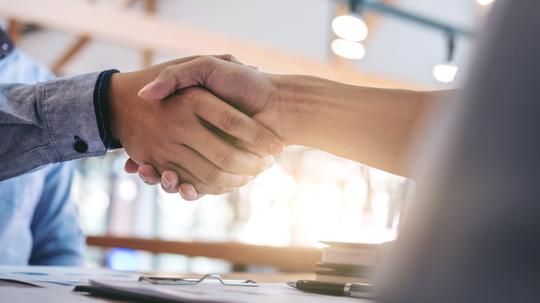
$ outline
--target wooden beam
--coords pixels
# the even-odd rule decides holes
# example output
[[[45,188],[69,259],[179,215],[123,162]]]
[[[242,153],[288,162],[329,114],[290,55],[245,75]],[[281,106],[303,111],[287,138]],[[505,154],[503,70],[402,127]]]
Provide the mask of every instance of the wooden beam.
[[[168,253],[185,255],[190,256],[199,256],[226,260],[234,264],[247,265],[256,265],[273,266],[286,271],[307,272],[313,271],[317,262],[320,262],[321,256],[321,249],[305,247],[281,247],[254,245],[231,242],[190,242],[170,241],[157,239],[105,236],[87,236],[87,245],[108,248],[127,248],[155,253]]]
[[[10,19],[9,21],[8,19],[7,30],[8,34],[12,40],[15,44],[18,44],[21,37],[22,31],[22,25],[21,23],[14,19]]]
[[[60,56],[53,64],[51,70],[57,75],[63,74],[63,69],[66,64],[70,61],[84,48],[88,45],[91,40],[89,36],[81,36],[76,38],[78,39],[63,52]]]
[[[15,18],[24,22],[32,22],[43,26],[65,31],[78,35],[90,35],[95,38],[123,44],[142,49],[149,48],[170,53],[179,56],[198,54],[219,54],[230,53],[235,55],[243,62],[254,65],[265,71],[281,73],[299,73],[319,76],[347,83],[383,87],[410,88],[418,88],[418,86],[406,82],[390,80],[386,77],[371,75],[362,73],[350,66],[337,66],[327,63],[307,58],[302,55],[289,53],[266,46],[222,35],[215,34],[193,28],[175,21],[167,20],[139,12],[127,12],[107,4],[91,4],[80,1],[64,0],[16,0],[0,0],[0,16],[6,18]]]
[[[144,68],[150,67],[151,66],[153,62],[154,52],[152,49],[143,49],[142,52],[142,64]],[[144,2],[144,11],[150,15],[154,16],[157,9],[157,0],[143,0]]]
[[[66,48],[66,49],[52,65],[52,71],[57,75],[63,74],[63,70],[66,65],[91,42],[91,37],[85,35],[81,35],[83,36],[78,36],[76,41],[70,46]],[[135,4],[135,0],[128,0],[123,2],[123,7],[128,8]]]

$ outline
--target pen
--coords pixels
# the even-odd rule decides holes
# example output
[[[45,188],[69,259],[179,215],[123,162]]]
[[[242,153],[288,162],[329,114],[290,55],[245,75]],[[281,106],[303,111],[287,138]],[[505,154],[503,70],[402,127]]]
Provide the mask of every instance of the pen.
[[[373,298],[373,295],[371,291],[371,284],[353,283],[343,283],[327,282],[311,280],[299,280],[295,282],[293,281],[286,283],[290,286],[306,292],[330,295],[341,296],[345,296],[363,298]]]

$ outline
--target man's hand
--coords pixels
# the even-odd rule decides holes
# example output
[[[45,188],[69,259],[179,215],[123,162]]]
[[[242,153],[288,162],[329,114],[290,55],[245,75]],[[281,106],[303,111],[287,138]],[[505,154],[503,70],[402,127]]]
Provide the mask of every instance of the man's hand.
[[[192,60],[179,64],[169,66],[161,71],[157,77],[139,92],[140,97],[149,100],[161,100],[179,90],[195,86],[203,87],[210,91],[233,106],[265,125],[282,139],[289,135],[283,131],[280,118],[277,113],[283,100],[279,86],[283,85],[279,76],[260,72],[251,67],[226,61],[210,56],[202,56]]]
[[[204,87],[236,108],[248,114],[276,133],[282,138],[286,138],[282,128],[282,124],[277,113],[279,106],[279,91],[272,75],[262,73],[251,67],[222,60],[209,56],[203,56],[184,63],[169,66],[163,69],[156,78],[139,92],[139,96],[150,101],[160,100],[180,90],[195,86]],[[180,193],[194,195],[194,189],[172,171],[164,171],[161,175],[150,165],[137,165],[129,159],[126,164],[126,172],[138,172],[141,178],[150,184],[165,183],[180,184],[178,189]],[[252,145],[241,142],[237,145],[249,150],[254,150]],[[281,153],[282,145],[273,148],[270,154]]]
[[[189,192],[183,197],[189,200],[197,199],[201,193],[220,194],[245,184],[272,163],[269,157],[261,157],[256,154],[270,154],[282,148],[282,144],[278,137],[261,125],[208,91],[198,88],[192,88],[173,95],[160,102],[149,102],[138,97],[136,93],[142,86],[155,76],[163,66],[159,66],[145,71],[113,75],[109,97],[112,115],[111,124],[113,134],[123,145],[132,160],[125,166],[128,171],[138,164],[148,164],[154,167],[158,173],[166,172],[182,176],[182,182],[192,184],[197,193]],[[231,137],[241,144],[250,147],[258,153],[251,153],[239,148],[222,137]],[[175,192],[179,189],[174,182],[161,182],[164,189],[170,192]]]

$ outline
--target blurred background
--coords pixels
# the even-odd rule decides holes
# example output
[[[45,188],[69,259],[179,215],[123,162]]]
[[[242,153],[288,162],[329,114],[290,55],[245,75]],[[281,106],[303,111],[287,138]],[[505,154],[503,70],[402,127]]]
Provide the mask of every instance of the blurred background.
[[[197,54],[233,54],[240,60],[268,72],[310,74],[359,85],[429,90],[456,88],[462,82],[475,42],[475,33],[480,32],[492,0],[389,0],[383,1],[291,0],[191,0],[94,0],[20,0],[0,2],[0,16],[21,49],[52,69],[60,77],[114,68],[124,71],[138,69],[170,59]],[[395,238],[402,206],[414,192],[413,181],[308,148],[292,147],[278,157],[275,165],[245,187],[228,195],[205,197],[197,202],[183,201],[179,195],[167,194],[159,188],[145,185],[135,176],[124,173],[123,165],[127,157],[123,151],[112,152],[103,157],[79,161],[72,195],[79,207],[83,231],[91,238],[87,257],[89,265],[105,265],[113,269],[147,271],[210,272],[276,270],[270,266],[247,266],[241,262],[199,257],[192,255],[215,256],[207,253],[181,253],[192,244],[247,244],[239,247],[268,246],[286,248],[318,249],[322,240],[380,243]],[[129,240],[158,239],[143,250]],[[116,239],[128,241],[124,248],[102,249]],[[176,244],[177,249],[167,249],[165,245]]]

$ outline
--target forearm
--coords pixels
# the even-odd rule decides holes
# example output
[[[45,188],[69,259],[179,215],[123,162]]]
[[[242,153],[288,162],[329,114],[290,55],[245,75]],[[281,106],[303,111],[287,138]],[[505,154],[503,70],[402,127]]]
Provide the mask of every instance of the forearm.
[[[113,114],[108,97],[111,93],[122,99],[136,95],[137,91],[163,68],[169,65],[181,63],[190,57],[167,62],[143,71],[113,75],[124,80],[109,88],[109,77],[99,77],[97,73],[48,81],[36,84],[0,84],[0,137],[3,141],[0,145],[0,180],[4,180],[35,169],[47,164],[94,156],[102,155],[110,148],[117,147],[108,125]]]
[[[437,103],[439,92],[423,92],[360,87],[343,84],[309,76],[278,76],[279,97],[283,102],[278,102],[285,139],[288,143],[313,147],[381,169],[401,175],[409,175],[405,156],[422,122],[431,112],[432,107]]]
[[[118,73],[112,76],[110,82],[110,88],[107,95],[110,115],[109,117],[112,134],[118,140],[122,141],[120,127],[121,120],[119,116],[120,112],[128,110],[128,114],[123,117],[123,120],[129,120],[129,111],[131,104],[128,102],[147,102],[138,97],[137,92],[150,82],[166,67],[179,64],[196,58],[198,56],[192,56],[169,61],[150,67],[146,69],[122,73]]]
[[[43,82],[35,85],[9,84],[0,85],[0,137],[3,141],[0,145],[0,181],[37,168],[46,164],[102,154],[106,151],[99,136],[94,109],[93,98],[97,74],[86,75]],[[75,149],[77,140],[84,141],[85,149]]]

